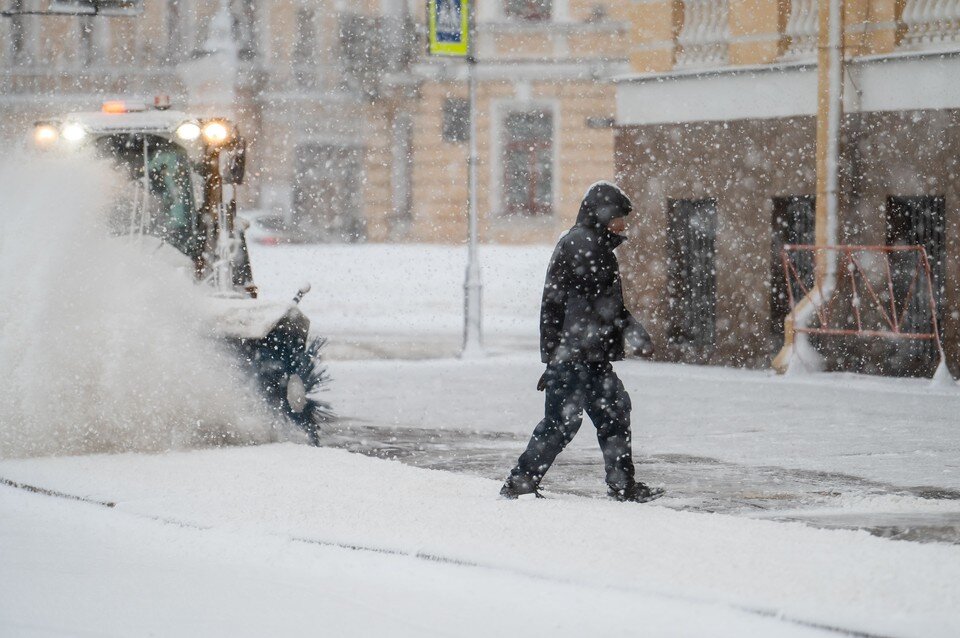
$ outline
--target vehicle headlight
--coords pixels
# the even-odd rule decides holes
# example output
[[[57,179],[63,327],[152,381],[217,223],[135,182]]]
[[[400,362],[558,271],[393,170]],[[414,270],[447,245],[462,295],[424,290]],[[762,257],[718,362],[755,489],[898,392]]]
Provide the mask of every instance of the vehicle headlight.
[[[39,146],[48,146],[54,144],[58,139],[60,135],[57,127],[51,124],[39,124],[35,126],[34,133],[34,141]]]
[[[82,125],[75,123],[67,123],[62,127],[60,134],[66,140],[72,142],[77,142],[83,139],[87,134],[87,132]]]
[[[226,141],[230,135],[230,131],[225,123],[217,121],[212,121],[204,125],[202,131],[203,136],[206,142],[212,144],[220,144]]]
[[[193,141],[200,137],[201,133],[201,127],[195,122],[184,122],[176,129],[176,136],[180,139],[186,141]]]

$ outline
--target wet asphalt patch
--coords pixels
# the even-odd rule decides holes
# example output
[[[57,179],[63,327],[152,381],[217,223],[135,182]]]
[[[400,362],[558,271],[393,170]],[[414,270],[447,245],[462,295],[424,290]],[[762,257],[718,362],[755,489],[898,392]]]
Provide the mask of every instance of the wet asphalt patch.
[[[821,528],[863,530],[880,537],[901,540],[960,544],[960,502],[949,512],[913,512],[851,511],[837,506],[842,497],[902,496],[928,500],[960,501],[960,491],[927,486],[897,486],[840,473],[812,471],[771,466],[748,466],[706,457],[677,454],[654,454],[635,457],[638,478],[652,485],[664,486],[668,494],[657,503],[678,510],[735,515],[772,520],[801,522]],[[502,481],[527,442],[527,437],[508,433],[373,426],[361,422],[342,420],[327,428],[321,444],[378,458],[395,460],[416,467],[466,474]],[[546,492],[606,499],[601,456],[595,444],[591,446],[575,442],[559,456],[543,485]]]

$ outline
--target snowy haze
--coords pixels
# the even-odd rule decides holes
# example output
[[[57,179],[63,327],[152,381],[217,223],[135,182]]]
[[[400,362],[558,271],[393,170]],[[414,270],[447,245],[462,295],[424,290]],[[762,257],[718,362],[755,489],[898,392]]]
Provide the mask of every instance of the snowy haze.
[[[109,237],[104,220],[118,187],[114,170],[91,158],[13,157],[0,164],[0,285],[4,298],[0,311],[0,359],[3,363],[3,382],[0,387],[0,457],[120,451],[154,451],[221,442],[262,442],[272,439],[272,429],[224,352],[203,334],[201,317],[202,295],[185,274],[147,257],[147,246]]]

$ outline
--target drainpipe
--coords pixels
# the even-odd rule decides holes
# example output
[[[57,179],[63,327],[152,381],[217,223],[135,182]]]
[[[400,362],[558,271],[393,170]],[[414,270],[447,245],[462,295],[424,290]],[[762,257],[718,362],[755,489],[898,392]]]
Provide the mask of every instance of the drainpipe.
[[[815,228],[815,241],[817,246],[836,246],[838,233],[838,195],[839,143],[842,113],[843,87],[843,0],[820,0],[819,5],[818,67],[817,156],[817,182]],[[796,329],[806,327],[815,314],[816,307],[830,299],[836,287],[837,257],[836,251],[818,250],[815,254],[815,284],[810,293],[799,302],[785,320],[784,345],[772,364],[779,374],[822,368],[822,358],[809,344],[805,333],[798,333]]]

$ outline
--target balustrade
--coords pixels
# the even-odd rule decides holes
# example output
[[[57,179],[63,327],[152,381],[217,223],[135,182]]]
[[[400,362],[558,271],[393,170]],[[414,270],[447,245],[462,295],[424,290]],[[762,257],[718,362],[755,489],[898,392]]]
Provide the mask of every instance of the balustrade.
[[[816,53],[819,29],[818,12],[818,0],[792,0],[789,17],[786,24],[784,34],[787,38],[787,46],[782,58],[793,60],[813,58]]]
[[[901,48],[918,49],[960,43],[960,0],[906,0],[901,16],[902,33]]]
[[[727,0],[683,0],[683,26],[677,37],[678,50],[676,62],[676,67],[698,67],[721,66],[728,64],[729,30],[728,26],[729,6]]]

